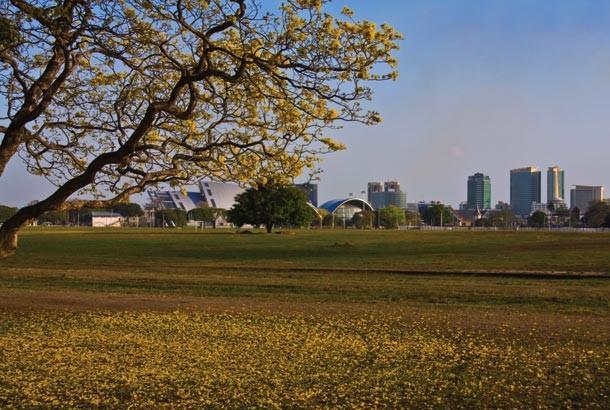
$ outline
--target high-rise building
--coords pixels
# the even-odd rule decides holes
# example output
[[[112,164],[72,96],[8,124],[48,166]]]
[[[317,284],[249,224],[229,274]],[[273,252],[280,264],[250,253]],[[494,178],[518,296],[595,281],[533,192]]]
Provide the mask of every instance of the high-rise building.
[[[406,210],[407,204],[406,192],[400,191],[400,184],[396,181],[386,181],[383,185],[379,182],[368,182],[368,201],[375,209],[384,208],[392,205]]]
[[[578,208],[581,214],[583,214],[588,210],[589,206],[592,201],[602,201],[604,197],[604,188],[601,186],[589,186],[577,185],[570,191],[570,209]]]
[[[510,205],[516,215],[524,217],[529,216],[532,211],[532,203],[541,203],[541,171],[535,167],[525,167],[516,169],[510,170]]]
[[[397,181],[388,181],[384,182],[384,191],[387,192],[396,192],[400,191],[400,183]]]
[[[482,210],[491,208],[491,188],[490,177],[480,173],[476,173],[473,175],[468,177],[467,188],[467,209],[473,210],[477,209]]]
[[[373,198],[373,194],[377,192],[382,192],[383,190],[383,185],[379,182],[369,182],[367,188],[367,201],[371,204],[372,204]]]
[[[557,167],[558,166],[548,167],[547,174],[547,205],[555,202],[560,202],[565,200],[564,189],[564,171]]]

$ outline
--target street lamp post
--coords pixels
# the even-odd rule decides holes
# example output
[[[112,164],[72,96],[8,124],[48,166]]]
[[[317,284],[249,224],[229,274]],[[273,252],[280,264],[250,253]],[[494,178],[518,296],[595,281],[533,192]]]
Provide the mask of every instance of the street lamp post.
[[[362,207],[362,216],[363,214],[362,223],[362,227],[363,231],[365,229],[364,214],[366,207],[364,201],[364,196],[366,192],[366,191],[363,190],[360,192],[363,200]],[[370,217],[370,225],[372,225],[372,217]]]

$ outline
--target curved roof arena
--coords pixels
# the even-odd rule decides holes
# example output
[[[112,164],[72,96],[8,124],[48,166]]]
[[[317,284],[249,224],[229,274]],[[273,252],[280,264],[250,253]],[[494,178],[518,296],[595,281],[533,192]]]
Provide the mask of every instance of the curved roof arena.
[[[351,205],[355,207],[366,209],[371,210],[369,211],[374,211],[374,209],[368,202],[363,199],[359,198],[352,197],[350,198],[338,199],[334,199],[326,202],[319,207],[324,209],[331,214],[335,212],[338,208],[344,205]]]

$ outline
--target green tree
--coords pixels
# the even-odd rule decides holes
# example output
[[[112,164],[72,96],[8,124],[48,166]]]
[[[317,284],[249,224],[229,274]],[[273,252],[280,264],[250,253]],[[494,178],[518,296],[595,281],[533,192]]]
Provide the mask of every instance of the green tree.
[[[235,204],[227,213],[229,221],[238,226],[249,224],[256,226],[263,225],[269,234],[274,227],[280,225],[301,227],[311,223],[315,217],[314,212],[307,203],[307,195],[300,190],[291,186],[280,186],[269,184],[254,188],[250,188],[237,196]]]
[[[313,168],[321,154],[343,149],[343,145],[325,136],[326,129],[348,121],[373,125],[380,121],[379,113],[365,109],[372,96],[371,82],[396,79],[394,53],[401,35],[389,25],[357,20],[347,8],[339,15],[331,13],[325,1],[287,0],[275,12],[253,0],[144,0],[99,2],[91,0],[37,1],[3,1],[0,25],[0,102],[4,120],[0,128],[0,177],[5,177],[6,164],[20,152],[30,172],[55,183],[58,189],[37,203],[23,207],[0,227],[0,257],[7,257],[16,251],[18,231],[27,221],[49,211],[67,209],[67,199],[82,192],[92,192],[98,200],[73,205],[105,208],[157,184],[186,185],[207,176],[253,184],[258,178],[274,176],[288,182],[308,168]]]
[[[126,218],[143,216],[144,212],[142,208],[139,204],[135,203],[119,203],[112,206],[112,211],[118,213],[122,216]]]
[[[376,222],[376,213],[372,211],[368,210],[363,210],[363,211],[355,213],[352,218],[351,225],[352,225],[359,229],[370,229],[374,227]]]
[[[389,229],[397,229],[399,225],[403,225],[406,219],[404,210],[393,205],[378,210],[379,214],[380,223],[384,228]]]
[[[7,219],[11,217],[17,212],[18,208],[11,207],[3,205],[0,205],[0,224],[4,222]]]
[[[64,225],[68,224],[69,219],[67,211],[48,211],[38,217],[38,223],[41,224],[45,224],[45,223],[53,225]]]
[[[188,212],[189,219],[213,224],[212,225],[215,229],[218,219],[226,216],[226,211],[219,208],[215,208],[204,206],[205,207],[196,208]]]
[[[450,208],[440,203],[434,203],[426,207],[422,215],[422,218],[424,222],[432,226],[445,226],[453,224],[453,214]]]
[[[575,207],[570,210],[570,226],[575,227],[577,227],[581,225],[580,209],[577,207]]]
[[[491,210],[487,212],[483,218],[475,222],[475,226],[481,226],[503,228],[507,228],[513,226],[516,220],[515,216],[513,212],[510,208],[506,207],[503,209]]]
[[[533,227],[537,227],[539,228],[544,227],[547,221],[548,217],[546,213],[538,210],[533,213],[529,216],[527,220],[528,226]]]
[[[421,224],[422,220],[421,215],[417,212],[406,211],[405,214],[405,223],[409,225],[415,226],[419,226]]]
[[[187,215],[186,211],[179,209],[163,209],[155,212],[156,225],[160,225],[163,227],[167,226],[174,227],[184,227],[187,222]]]
[[[608,204],[603,201],[596,201],[591,203],[588,209],[585,213],[584,217],[584,221],[587,227],[593,227],[595,228],[604,226],[606,222],[606,217],[610,212],[610,208]]]

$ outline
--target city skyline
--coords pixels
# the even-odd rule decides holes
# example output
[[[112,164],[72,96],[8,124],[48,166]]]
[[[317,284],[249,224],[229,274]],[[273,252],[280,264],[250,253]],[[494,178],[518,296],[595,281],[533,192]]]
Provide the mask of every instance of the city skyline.
[[[509,200],[509,169],[522,164],[536,163],[544,168],[557,164],[566,170],[565,189],[578,185],[610,186],[610,167],[605,157],[610,148],[606,130],[610,129],[610,119],[605,108],[610,86],[610,3],[593,1],[515,2],[492,1],[482,2],[448,1],[440,4],[424,1],[401,3],[387,1],[369,2],[360,0],[349,2],[357,17],[392,24],[406,36],[398,56],[400,76],[397,82],[377,85],[372,108],[380,112],[385,121],[377,127],[350,126],[328,133],[348,146],[348,150],[325,156],[319,190],[320,198],[339,197],[361,192],[371,180],[399,180],[411,201],[438,200],[456,206],[466,199],[463,180],[476,172],[483,172],[493,180],[493,202]],[[18,158],[14,158],[0,181],[0,203],[19,206],[48,195],[53,188],[41,178],[27,175]],[[337,13],[345,4],[333,1],[329,8]]]
[[[610,120],[604,108],[610,88],[610,3],[603,2],[451,1],[440,3],[420,1],[398,4],[380,1],[368,5],[363,0],[349,3],[357,14],[395,24],[406,36],[399,57],[400,78],[396,84],[385,84],[377,91],[375,107],[386,121],[375,128],[349,127],[336,136],[348,145],[348,151],[333,154],[324,161],[320,195],[326,197],[360,191],[367,180],[398,179],[410,199],[437,200],[457,205],[466,199],[463,187],[467,176],[481,171],[490,176],[494,184],[493,201],[509,201],[509,169],[535,163],[544,168],[558,164],[566,171],[565,188],[580,184],[610,186],[610,166],[604,158],[610,147],[606,129],[610,129]],[[336,176],[346,169],[350,169],[349,175]]]
[[[374,182],[370,180],[348,193],[335,192],[335,194],[320,196],[323,200],[350,197],[363,197],[371,204],[371,192],[384,192],[386,184],[393,183],[397,184],[398,190],[407,195],[408,203],[413,203],[434,201],[438,201],[451,206],[455,209],[459,209],[461,204],[468,204],[468,185],[470,178],[479,175],[484,176],[490,184],[490,209],[496,204],[501,202],[506,203],[510,203],[510,194],[507,199],[499,198],[495,197],[495,190],[497,190],[497,184],[493,182],[495,179],[483,171],[479,170],[465,176],[466,183],[466,189],[463,189],[463,198],[456,202],[447,201],[442,199],[442,195],[430,198],[416,198],[406,189],[401,188],[403,182],[395,178],[379,179]],[[587,183],[589,181],[581,181],[581,183],[569,184],[565,184],[565,169],[555,165],[547,167],[547,174],[546,178],[542,178],[542,171],[544,167],[540,168],[535,165],[530,165],[519,168],[508,169],[506,173],[510,175],[511,172],[516,170],[530,168],[536,169],[540,176],[540,180],[538,184],[539,195],[538,202],[548,204],[550,199],[548,195],[550,191],[549,182],[551,178],[549,174],[552,169],[556,168],[559,170],[560,180],[559,190],[563,195],[562,201],[569,207],[571,207],[568,195],[573,189],[580,186],[595,187],[602,187],[602,193],[605,185]],[[134,202],[145,204],[148,200],[148,196],[145,194],[134,196]],[[319,187],[324,187],[324,178],[314,183],[319,188],[316,192],[316,200],[320,192],[326,192]],[[26,203],[11,203],[8,201],[2,202],[2,197],[0,197],[0,204],[12,206],[22,206]],[[381,191],[371,191],[371,184],[378,184]],[[298,183],[295,185],[306,185],[310,183]],[[541,194],[546,190],[546,198]],[[509,179],[508,190],[510,192],[510,181]],[[195,187],[198,185],[190,185],[187,187]],[[543,179],[547,182],[543,185]],[[28,202],[36,199],[32,198]]]

